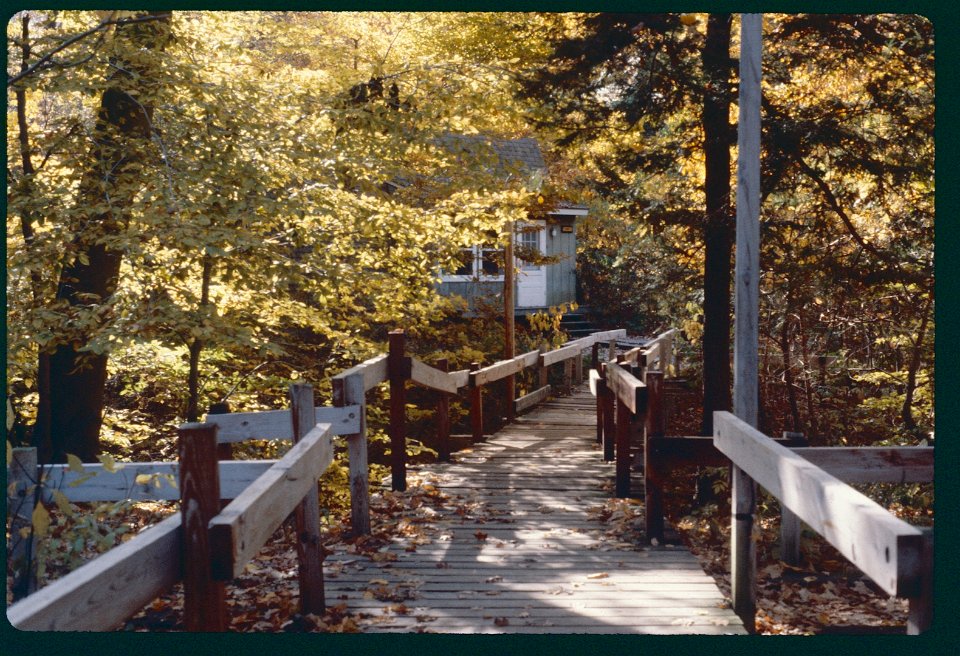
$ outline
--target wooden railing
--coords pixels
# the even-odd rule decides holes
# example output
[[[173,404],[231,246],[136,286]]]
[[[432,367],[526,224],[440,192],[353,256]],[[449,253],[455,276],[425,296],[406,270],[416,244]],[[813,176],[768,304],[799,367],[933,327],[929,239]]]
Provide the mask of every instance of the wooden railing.
[[[10,474],[13,495],[8,499],[14,527],[30,526],[35,491],[41,502],[52,503],[55,489],[70,502],[133,500],[180,500],[181,511],[8,608],[8,621],[21,630],[111,630],[178,581],[184,581],[186,630],[223,631],[227,625],[224,583],[235,577],[291,512],[297,520],[302,612],[322,612],[324,604],[317,481],[333,459],[333,436],[346,438],[350,468],[351,524],[354,534],[370,533],[366,419],[366,393],[383,382],[389,382],[391,406],[389,433],[392,447],[392,482],[394,489],[405,489],[404,385],[408,379],[438,392],[438,429],[441,439],[441,455],[449,455],[449,398],[463,388],[470,389],[472,423],[482,438],[482,394],[485,386],[531,367],[539,368],[541,387],[509,404],[517,413],[548,397],[547,372],[551,365],[564,363],[564,385],[582,380],[583,351],[592,347],[596,366],[598,343],[627,335],[623,329],[596,333],[551,351],[535,351],[484,367],[475,362],[469,370],[447,372],[444,360],[437,369],[404,354],[403,331],[390,333],[390,352],[370,359],[333,377],[333,407],[315,407],[310,385],[292,385],[290,410],[208,414],[202,423],[179,427],[179,462],[127,463],[117,468],[86,464],[78,472],[63,464],[37,467],[35,449],[15,449]],[[248,439],[294,440],[295,446],[280,460],[218,461],[234,443]],[[179,486],[164,484],[163,479],[179,480]]]
[[[933,481],[933,448],[920,447],[882,448],[812,448],[788,449],[728,412],[714,412],[714,445],[744,474],[777,498],[787,514],[786,550],[795,552],[787,558],[797,559],[799,519],[825,539],[888,594],[909,599],[908,634],[917,634],[927,629],[932,621],[932,585],[933,533],[905,523],[847,484],[857,482],[888,482]],[[752,485],[733,485],[731,491],[732,535],[746,538],[731,545],[731,578],[734,609],[749,628],[754,626],[756,554],[751,536],[756,504]]]
[[[107,501],[125,499],[179,499],[181,511],[8,608],[7,619],[20,630],[54,630],[95,631],[112,629],[181,579],[184,584],[186,629],[222,632],[226,627],[225,582],[234,578],[290,513],[296,511],[302,607],[306,613],[324,610],[316,481],[333,460],[332,436],[355,428],[357,408],[314,408],[310,385],[292,385],[290,411],[210,416],[217,421],[179,427],[178,463],[133,463],[111,473],[99,465],[83,465],[84,472],[74,472],[61,465],[45,467],[41,498],[52,496],[55,489],[71,501]],[[294,440],[294,447],[278,461],[218,462],[218,445],[251,437]],[[30,503],[33,488],[39,484],[36,468],[12,467],[18,516],[33,512]],[[157,475],[175,475],[180,485],[155,485]],[[14,461],[21,463],[31,455],[18,449]],[[234,499],[220,511],[221,500]],[[70,484],[95,474],[80,485]]]

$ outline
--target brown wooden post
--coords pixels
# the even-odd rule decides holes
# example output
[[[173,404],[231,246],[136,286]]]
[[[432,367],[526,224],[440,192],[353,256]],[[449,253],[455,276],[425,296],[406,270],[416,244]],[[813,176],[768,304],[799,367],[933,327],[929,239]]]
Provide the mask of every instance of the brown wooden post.
[[[549,383],[549,366],[542,365],[542,354],[547,352],[549,350],[546,343],[542,343],[539,349],[541,356],[538,361],[538,388],[541,388],[545,386]]]
[[[436,417],[439,460],[445,462],[450,462],[450,426],[449,407],[450,395],[442,391],[438,391]],[[436,366],[440,371],[449,372],[449,363],[447,358],[437,360]]]
[[[581,349],[574,358],[574,380],[576,385],[582,384],[583,380],[583,373],[584,369],[583,364],[583,353]]]
[[[11,548],[9,566],[13,573],[12,590],[14,602],[33,593],[37,589],[36,564],[36,541],[33,530],[32,517],[35,506],[39,484],[38,473],[37,449],[33,447],[17,447],[12,450],[12,459],[8,469],[9,475],[8,485],[7,510],[11,516],[10,533]],[[28,529],[26,537],[20,534],[22,529]]]
[[[630,446],[631,418],[632,414],[629,409],[618,397],[615,402],[616,408],[616,445],[615,464],[616,478],[615,485],[617,498],[628,498],[630,491],[630,471],[631,461]]]
[[[599,351],[599,342],[594,342],[591,348],[591,362],[592,368],[599,372],[601,368],[600,366]]]
[[[653,462],[651,443],[652,438],[663,437],[665,432],[663,405],[663,371],[647,371],[645,379],[647,390],[647,405],[645,427],[644,454],[645,531],[647,539],[663,540],[664,526],[661,473],[657,463]]]
[[[350,405],[359,405],[359,433],[345,436],[348,448],[351,503],[351,524],[353,536],[366,535],[371,533],[369,503],[369,483],[366,429],[366,396],[362,373],[356,373],[345,378],[333,377],[333,402],[336,407],[344,407]]]
[[[573,369],[573,363],[571,357],[563,361],[563,384],[566,393],[569,393],[572,387]]]
[[[609,341],[608,348],[608,353],[607,362],[616,361],[616,352],[617,340],[614,338]]]
[[[609,462],[615,460],[615,451],[616,429],[615,423],[616,411],[616,404],[615,397],[613,393],[606,384],[606,371],[604,367],[604,376],[602,388],[603,416],[603,445],[604,461]]]
[[[406,491],[406,447],[405,424],[405,385],[410,376],[410,360],[405,357],[405,335],[403,330],[394,330],[389,333],[388,373],[390,390],[390,416],[389,433],[391,445],[391,460],[392,490],[397,491]]]
[[[513,221],[508,221],[505,227],[506,239],[504,253],[504,284],[503,288],[504,310],[504,348],[503,359],[512,359],[516,356],[515,341],[515,288],[516,282],[514,254],[515,230]],[[516,380],[515,374],[511,374],[504,379],[504,391],[506,398],[506,417],[509,422],[515,418]]]
[[[227,630],[225,583],[212,579],[210,545],[208,535],[208,525],[211,519],[218,514],[220,498],[216,435],[216,425],[191,423],[179,427],[178,449],[181,501],[182,550],[185,627],[187,631],[221,632]]]
[[[603,394],[606,389],[605,373],[603,368],[598,366],[596,369],[598,376],[595,389],[596,395],[596,440],[598,444],[603,444],[603,431],[604,427]]]
[[[321,540],[318,488],[315,484],[297,507],[295,514],[299,568],[300,601],[301,611],[305,614],[322,614],[325,610],[323,570],[323,546]],[[310,432],[316,424],[313,389],[309,384],[291,384],[290,389],[291,413],[294,442],[298,442]]]
[[[230,443],[218,443],[217,450],[218,460],[233,460],[233,445]],[[217,402],[210,405],[208,411],[208,415],[230,414],[231,410],[228,402]]]
[[[475,381],[475,377],[471,375],[470,380],[471,414],[472,436],[473,442],[480,442],[483,438],[483,418],[482,395],[482,385],[477,385]],[[472,362],[469,368],[471,372],[478,371],[481,367],[480,362]]]

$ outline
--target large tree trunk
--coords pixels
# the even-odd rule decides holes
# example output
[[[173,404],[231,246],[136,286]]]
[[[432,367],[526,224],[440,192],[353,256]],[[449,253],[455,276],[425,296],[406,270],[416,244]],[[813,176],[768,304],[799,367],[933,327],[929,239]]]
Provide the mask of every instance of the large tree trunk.
[[[149,55],[159,53],[170,39],[170,15],[159,11],[155,20],[117,26],[115,39],[127,41],[123,46],[136,55],[136,61],[126,61],[119,57],[113,63],[107,86],[102,95],[88,170],[84,174],[78,193],[77,207],[91,210],[80,217],[71,251],[74,256],[61,271],[56,300],[67,302],[71,316],[82,306],[107,304],[117,287],[123,251],[109,245],[110,238],[127,227],[131,200],[140,188],[140,169],[144,151],[152,136],[153,99],[157,94],[158,58]],[[83,351],[94,333],[107,318],[97,317],[95,325],[81,326],[68,343],[60,344],[49,357],[49,405],[41,399],[40,409],[49,408],[50,417],[38,417],[38,426],[45,426],[37,438],[41,462],[64,461],[66,453],[73,453],[85,461],[94,461],[98,452],[108,355]],[[107,205],[107,211],[94,210]]]
[[[731,254],[734,230],[730,199],[731,192],[730,149],[732,131],[729,122],[731,98],[730,83],[731,60],[730,56],[731,14],[710,14],[708,21],[706,38],[702,59],[706,80],[702,121],[704,133],[706,216],[704,231],[705,252],[704,281],[703,382],[703,414],[702,431],[705,436],[713,434],[712,412],[731,409],[730,329],[731,309]]]

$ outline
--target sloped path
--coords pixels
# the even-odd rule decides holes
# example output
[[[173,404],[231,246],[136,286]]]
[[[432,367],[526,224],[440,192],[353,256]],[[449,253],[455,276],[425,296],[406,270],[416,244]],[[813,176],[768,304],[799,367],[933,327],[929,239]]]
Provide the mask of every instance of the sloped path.
[[[343,544],[325,562],[327,604],[345,604],[350,612],[362,612],[364,632],[529,633],[743,634],[744,628],[692,554],[678,546],[644,546],[637,531],[642,527],[642,505],[635,501],[612,501],[613,464],[603,462],[595,438],[595,407],[590,393],[580,388],[571,396],[545,403],[472,450],[455,454],[455,462],[410,472],[407,506],[397,503],[398,523],[392,541],[372,553]],[[390,505],[391,493],[385,492],[378,501]]]

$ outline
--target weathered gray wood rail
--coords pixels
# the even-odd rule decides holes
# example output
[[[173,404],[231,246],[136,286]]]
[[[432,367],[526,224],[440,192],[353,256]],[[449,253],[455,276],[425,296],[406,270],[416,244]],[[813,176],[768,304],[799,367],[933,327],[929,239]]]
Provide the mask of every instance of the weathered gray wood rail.
[[[908,450],[808,449],[789,450],[730,413],[714,412],[714,442],[716,447],[748,476],[780,501],[781,505],[825,539],[888,594],[909,599],[910,609],[907,632],[915,635],[929,628],[932,618],[932,579],[933,535],[899,519],[825,469],[831,468],[850,482],[928,480],[932,477],[932,450],[915,451],[905,458],[902,465],[882,474],[878,473],[877,462],[894,460]],[[732,551],[732,580],[741,582],[734,586],[734,608],[755,609],[755,562]],[[753,524],[753,501],[749,499],[732,499],[732,509],[752,509],[734,516],[733,520]],[[748,628],[754,621],[752,609],[743,619]]]

